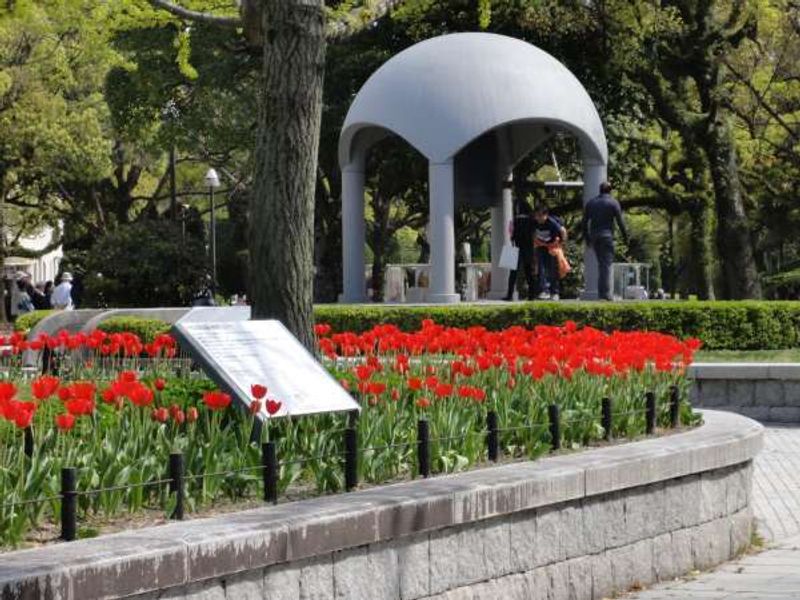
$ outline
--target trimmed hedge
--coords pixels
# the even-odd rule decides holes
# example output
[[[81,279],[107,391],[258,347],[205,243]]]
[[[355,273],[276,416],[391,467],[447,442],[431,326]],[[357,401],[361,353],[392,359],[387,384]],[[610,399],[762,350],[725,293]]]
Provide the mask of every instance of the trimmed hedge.
[[[380,323],[391,323],[407,331],[419,328],[423,320],[429,318],[442,325],[460,327],[481,326],[496,330],[516,325],[531,327],[539,324],[560,325],[569,320],[606,330],[647,330],[668,333],[681,338],[695,337],[701,339],[708,350],[772,350],[800,347],[800,302],[764,302],[752,301],[708,302],[661,302],[651,301],[618,303],[578,302],[551,303],[545,302],[475,305],[433,306],[365,305],[320,305],[314,308],[317,322],[331,324],[336,331],[364,331]],[[158,334],[168,332],[171,326],[162,320],[136,317],[113,317],[101,322],[99,328],[108,332],[132,331],[148,343]],[[28,331],[51,311],[37,311],[20,317],[15,325],[19,331]]]
[[[705,349],[728,350],[765,350],[797,347],[800,341],[800,302],[768,302],[750,301],[704,302],[700,301],[666,302],[649,301],[616,303],[576,302],[553,303],[534,302],[494,305],[471,305],[439,307],[364,306],[330,305],[318,306],[315,311],[317,322],[331,324],[336,331],[364,331],[379,323],[392,323],[404,330],[413,330],[419,327],[423,319],[430,318],[439,324],[458,327],[483,326],[489,329],[502,329],[513,325],[532,326],[540,324],[560,325],[569,320],[606,330],[648,330],[669,333],[681,338],[695,337],[703,340]]]
[[[26,334],[32,330],[40,321],[54,312],[53,310],[37,310],[22,315],[17,318],[14,323],[14,328],[15,330]]]
[[[141,340],[146,343],[152,342],[157,335],[167,333],[171,330],[171,325],[163,320],[126,316],[121,316],[117,317],[112,317],[100,322],[97,329],[110,333],[130,332],[138,335]]]

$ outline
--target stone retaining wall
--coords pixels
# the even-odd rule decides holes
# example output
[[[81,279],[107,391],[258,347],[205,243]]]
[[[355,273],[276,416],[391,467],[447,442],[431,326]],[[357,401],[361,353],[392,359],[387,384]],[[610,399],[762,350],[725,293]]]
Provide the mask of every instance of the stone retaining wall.
[[[689,370],[689,375],[692,380],[691,400],[694,406],[733,411],[763,422],[800,423],[800,364],[784,363],[706,363],[692,365]]]
[[[191,521],[3,555],[0,561],[0,598],[49,598],[80,599],[134,597],[143,600],[167,599],[218,600],[305,600],[331,598],[354,600],[470,599],[583,600],[606,597],[632,587],[718,564],[746,548],[750,542],[752,460],[761,447],[762,426],[737,414],[706,411],[704,426],[684,433],[529,462],[523,462],[242,512],[217,518]]]

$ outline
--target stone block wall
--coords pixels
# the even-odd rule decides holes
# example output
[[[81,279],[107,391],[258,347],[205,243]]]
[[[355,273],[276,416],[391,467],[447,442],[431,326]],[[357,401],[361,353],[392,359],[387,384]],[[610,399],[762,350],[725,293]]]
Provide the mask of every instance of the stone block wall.
[[[215,580],[175,590],[138,596],[138,600],[172,599],[177,600],[310,600],[314,599],[429,600],[495,599],[520,600],[600,600],[640,586],[719,564],[745,550],[750,542],[752,522],[748,486],[752,469],[750,462],[719,471],[592,498],[555,505],[332,553],[295,563],[277,565],[223,580]]]
[[[691,379],[690,397],[694,406],[732,411],[763,422],[792,423],[800,423],[800,364],[757,363],[728,363],[714,364],[694,364],[688,372]]]
[[[310,600],[314,599],[413,600],[501,599],[596,600],[642,585],[721,563],[747,548],[751,533],[752,460],[761,447],[761,426],[736,414],[706,411],[704,426],[684,433],[528,462],[523,462],[238,513],[3,555],[0,565],[0,598],[62,598],[68,600],[126,597],[141,600]]]

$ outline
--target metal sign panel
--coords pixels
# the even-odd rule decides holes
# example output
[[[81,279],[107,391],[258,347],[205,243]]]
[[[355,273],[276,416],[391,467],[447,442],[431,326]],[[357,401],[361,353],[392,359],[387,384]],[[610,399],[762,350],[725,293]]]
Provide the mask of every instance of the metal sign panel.
[[[198,315],[188,316],[174,325],[173,332],[182,346],[203,368],[207,374],[222,389],[248,407],[252,399],[251,386],[255,383],[269,388],[265,400],[271,399],[282,402],[280,410],[271,417],[329,412],[359,410],[359,405],[289,331],[278,320],[227,320],[205,321],[197,320]],[[266,410],[262,405],[261,418],[270,418]]]

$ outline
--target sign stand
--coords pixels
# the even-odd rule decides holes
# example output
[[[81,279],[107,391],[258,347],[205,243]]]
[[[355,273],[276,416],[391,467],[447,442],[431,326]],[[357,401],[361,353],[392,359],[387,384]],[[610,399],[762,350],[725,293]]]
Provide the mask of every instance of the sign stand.
[[[210,309],[194,309],[175,324],[172,331],[181,346],[222,390],[230,394],[244,407],[249,407],[252,400],[251,386],[255,384],[266,386],[268,391],[258,415],[260,420],[282,417],[343,411],[360,411],[359,405],[301,343],[277,320],[246,320],[248,314],[242,310],[225,314],[226,308]],[[275,414],[269,415],[266,409],[266,400],[281,402],[281,407]]]

